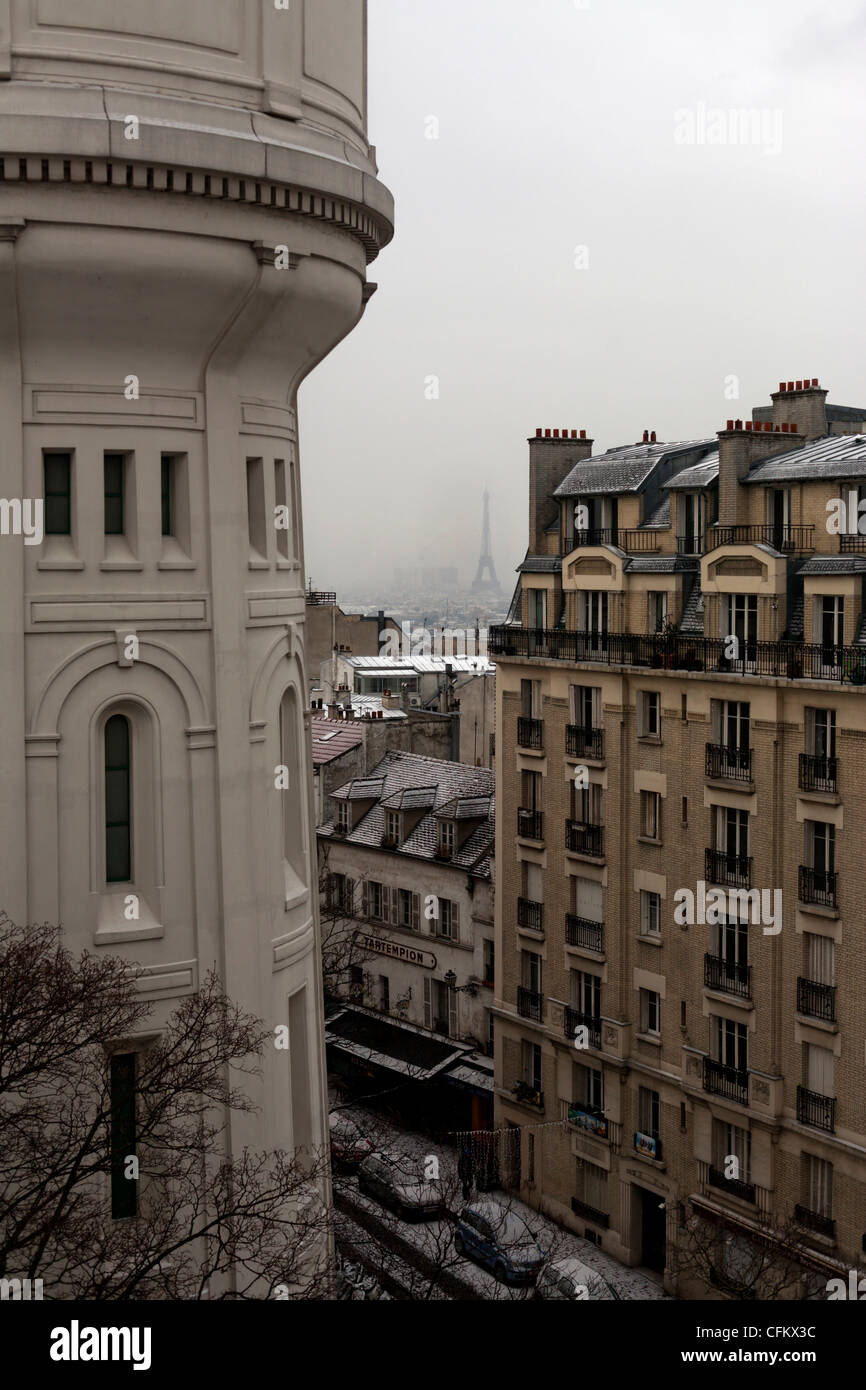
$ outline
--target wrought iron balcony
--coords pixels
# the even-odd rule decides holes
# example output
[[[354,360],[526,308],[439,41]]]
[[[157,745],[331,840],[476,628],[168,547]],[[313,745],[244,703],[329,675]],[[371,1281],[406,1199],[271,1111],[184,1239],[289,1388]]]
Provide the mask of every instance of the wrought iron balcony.
[[[766,544],[781,552],[797,552],[814,549],[813,540],[814,524],[784,525],[770,523],[766,524],[741,524],[730,526],[712,526],[707,530],[707,551],[722,545],[754,543]]]
[[[750,888],[752,873],[752,857],[709,848],[705,851],[705,879],[709,882],[729,887]]]
[[[574,1213],[587,1219],[594,1224],[606,1229],[609,1225],[609,1215],[598,1210],[574,1196],[571,1199],[571,1208]]]
[[[579,1129],[584,1130],[601,1139],[608,1139],[610,1124],[604,1112],[596,1107],[582,1102],[573,1102],[567,1106],[567,1119],[569,1124]]]
[[[543,748],[543,720],[521,716],[517,720],[517,742],[520,747],[539,750]]]
[[[569,851],[595,857],[603,857],[603,847],[604,829],[602,825],[568,820],[566,824],[566,847]]]
[[[741,748],[725,744],[707,743],[705,747],[705,775],[709,778],[720,780],[752,781],[752,748]]]
[[[572,725],[566,725],[566,755],[577,757],[585,757],[598,760],[602,759],[604,755],[604,729]]]
[[[565,539],[566,553],[581,547],[619,544],[619,532],[617,528],[609,528],[587,527],[567,534]]]
[[[704,983],[707,988],[735,995],[742,998],[749,998],[751,994],[751,967],[747,964],[730,961],[723,957],[708,953],[704,956]]]
[[[836,1021],[835,1003],[836,997],[836,987],[798,976],[797,983],[797,1008],[799,1013],[831,1023]]]
[[[592,920],[583,918],[569,913],[566,917],[566,941],[569,945],[599,952],[603,952],[603,944],[604,928],[602,923]]]
[[[523,808],[519,808],[517,815],[517,834],[524,838],[539,841],[543,839],[543,812]]]
[[[543,931],[543,904],[523,897],[518,897],[517,906],[517,918],[519,926],[539,933]]]
[[[537,1022],[541,1022],[543,1017],[543,995],[523,986],[518,986],[517,993],[517,1003],[519,1015]]]
[[[589,1045],[597,1050],[601,1048],[601,1020],[599,1016],[595,1016],[574,1008],[567,1006],[564,1011],[564,1033],[567,1038],[573,1039],[576,1031],[579,1027],[586,1027],[588,1031],[588,1039]]]
[[[680,555],[690,555],[699,556],[703,554],[704,544],[703,537],[694,535],[679,535],[677,538],[677,553]]]
[[[726,1177],[725,1172],[708,1164],[707,1179],[709,1185],[719,1190],[737,1197],[746,1202],[754,1203],[756,1199],[756,1188],[754,1184],[740,1179]]]
[[[839,547],[840,553],[866,553],[866,535],[863,535],[859,534],[840,534],[839,539]]]
[[[838,791],[837,774],[837,757],[800,753],[799,758],[799,786],[801,790],[834,793]]]
[[[834,1219],[813,1211],[798,1202],[795,1206],[795,1219],[800,1225],[809,1230],[832,1239],[835,1238],[836,1224]]]
[[[611,632],[583,632],[502,625],[488,629],[488,652],[493,656],[558,660],[565,662],[691,670],[795,680],[808,679],[866,684],[866,647],[743,640],[737,658],[727,656],[727,640],[677,634],[631,634]]]
[[[568,554],[575,549],[587,546],[613,545],[629,553],[650,553],[659,552],[662,548],[662,536],[669,533],[657,528],[587,528],[565,534],[564,543],[564,554]]]
[[[709,1093],[718,1095],[744,1105],[748,1105],[748,1071],[735,1068],[707,1056],[703,1057],[703,1089]]]
[[[803,1086],[797,1086],[797,1119],[802,1124],[831,1133],[835,1133],[835,1116],[836,1102],[835,1098],[811,1091]]]
[[[799,899],[802,903],[822,906],[833,909],[838,906],[837,895],[837,872],[800,865],[799,870]]]

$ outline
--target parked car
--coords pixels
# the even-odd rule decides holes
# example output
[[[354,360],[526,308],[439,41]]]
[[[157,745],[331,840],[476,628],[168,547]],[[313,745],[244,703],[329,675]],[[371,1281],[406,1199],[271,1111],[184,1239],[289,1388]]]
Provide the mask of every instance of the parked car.
[[[544,1262],[545,1254],[534,1233],[518,1213],[505,1208],[495,1201],[481,1201],[465,1206],[457,1219],[454,1241],[458,1254],[470,1256],[489,1269],[500,1281],[511,1284],[533,1284]]]
[[[536,1288],[536,1297],[551,1300],[619,1300],[620,1296],[598,1272],[577,1258],[566,1258],[545,1264],[538,1277]]]
[[[404,1219],[423,1218],[438,1215],[442,1209],[442,1193],[438,1182],[425,1179],[420,1171],[420,1160],[375,1153],[361,1161],[358,1171],[359,1190],[393,1209]]]
[[[355,1168],[374,1151],[374,1143],[366,1137],[353,1119],[345,1113],[336,1112],[329,1115],[330,1147],[332,1161],[335,1166],[343,1168]]]

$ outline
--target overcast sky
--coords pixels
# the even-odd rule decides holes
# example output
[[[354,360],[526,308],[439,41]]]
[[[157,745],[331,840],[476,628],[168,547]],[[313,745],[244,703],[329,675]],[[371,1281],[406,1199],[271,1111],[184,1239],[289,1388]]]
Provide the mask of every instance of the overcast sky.
[[[408,563],[459,565],[463,581],[471,581],[478,558],[483,488],[490,487],[494,557],[501,582],[510,591],[527,543],[527,438],[537,426],[586,428],[598,450],[639,439],[645,427],[667,440],[701,437],[764,402],[782,379],[817,375],[835,403],[866,405],[863,322],[866,4],[861,0],[726,0],[369,0],[370,131],[383,179],[396,197],[396,236],[368,272],[380,286],[358,327],[309,378],[300,395],[307,573],[319,588],[358,589]],[[729,112],[756,111],[752,130],[731,129]],[[432,376],[439,378],[439,399],[425,398]]]

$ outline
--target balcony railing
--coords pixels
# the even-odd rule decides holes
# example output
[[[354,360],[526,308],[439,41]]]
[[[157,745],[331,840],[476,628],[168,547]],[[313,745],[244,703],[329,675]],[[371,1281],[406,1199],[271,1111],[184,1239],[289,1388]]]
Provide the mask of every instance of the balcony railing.
[[[705,877],[707,881],[729,887],[751,888],[752,857],[708,848],[705,853]]]
[[[609,1215],[594,1208],[577,1197],[571,1197],[571,1208],[574,1213],[605,1229],[609,1227]]]
[[[703,1089],[709,1093],[715,1094],[744,1105],[748,1105],[748,1071],[735,1068],[709,1057],[705,1056],[703,1060]]]
[[[566,755],[577,757],[585,757],[600,760],[604,755],[604,730],[600,728],[593,728],[581,726],[566,725]]]
[[[840,534],[839,539],[839,549],[841,553],[866,553],[866,535],[856,534]]]
[[[579,1027],[586,1027],[588,1031],[588,1041],[590,1046],[599,1051],[601,1044],[601,1020],[599,1016],[595,1016],[567,1006],[564,1011],[564,1033],[567,1038],[573,1039],[576,1031]]]
[[[706,743],[705,752],[705,774],[708,778],[752,782],[752,748],[741,748],[725,744]]]
[[[707,988],[735,995],[742,998],[749,998],[751,994],[751,966],[731,961],[708,952],[704,958],[704,983]]]
[[[866,647],[743,640],[737,658],[726,655],[727,640],[676,634],[629,634],[610,632],[581,632],[502,625],[489,628],[488,649],[491,656],[547,659],[617,666],[659,667],[796,680],[809,679],[866,684]]]
[[[834,1219],[813,1211],[798,1202],[795,1206],[795,1219],[800,1225],[809,1230],[832,1239],[835,1238],[836,1223]]]
[[[801,865],[799,869],[799,899],[802,903],[822,906],[833,909],[837,908],[837,872]]]
[[[690,555],[699,556],[703,554],[703,550],[704,544],[703,537],[695,535],[679,535],[677,538],[677,553],[681,555]]]
[[[799,786],[801,790],[834,793],[838,791],[837,776],[837,758],[821,755],[813,755],[802,753],[799,756]]]
[[[835,1098],[811,1091],[803,1086],[797,1086],[797,1119],[802,1124],[831,1133],[835,1132],[835,1116],[836,1102]]]
[[[725,1172],[708,1164],[707,1179],[708,1184],[717,1189],[735,1196],[746,1202],[754,1203],[756,1199],[756,1190],[755,1185],[741,1179],[726,1177]]]
[[[662,1145],[660,1137],[637,1130],[634,1135],[634,1150],[638,1153],[660,1161],[662,1154]]]
[[[517,812],[517,834],[524,838],[539,841],[543,840],[543,812],[521,808]]]
[[[813,542],[814,525],[810,524],[798,525],[780,525],[770,523],[766,524],[741,524],[730,526],[712,526],[707,533],[707,551],[722,545],[753,543],[767,544],[780,552],[796,552],[814,549]]]
[[[543,931],[543,904],[523,897],[518,897],[517,908],[517,918],[519,926],[539,933]]]
[[[595,857],[602,857],[604,828],[600,825],[568,820],[566,824],[566,847],[569,851]]]
[[[613,545],[629,553],[652,553],[662,550],[662,537],[669,533],[661,528],[588,528],[566,534],[564,542],[566,554],[583,546]]]
[[[836,1020],[835,1004],[837,987],[798,976],[797,983],[797,1008],[799,1013],[831,1023]]]
[[[568,945],[596,951],[600,953],[603,949],[603,942],[604,928],[602,923],[584,918],[571,914],[566,914],[566,941]]]
[[[573,1102],[567,1106],[567,1118],[569,1125],[585,1131],[601,1139],[608,1139],[610,1123],[603,1111],[594,1106],[580,1102]]]
[[[336,605],[336,591],[315,591],[308,588],[305,592],[305,602],[307,606],[326,605]]]
[[[520,747],[539,750],[543,748],[543,720],[521,716],[517,720],[517,742]]]
[[[543,1015],[543,994],[518,985],[517,994],[517,1003],[519,1016],[541,1023]]]
[[[573,532],[567,533],[565,539],[566,553],[581,547],[605,545],[618,545],[620,532],[617,528],[591,528],[587,527]]]

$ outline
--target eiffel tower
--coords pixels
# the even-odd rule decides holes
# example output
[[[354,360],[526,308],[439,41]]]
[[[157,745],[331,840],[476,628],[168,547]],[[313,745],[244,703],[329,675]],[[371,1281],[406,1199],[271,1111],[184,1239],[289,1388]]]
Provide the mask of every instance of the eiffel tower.
[[[477,572],[472,585],[472,593],[484,593],[490,595],[501,595],[501,589],[496,574],[491,550],[489,512],[489,492],[485,489],[483,496],[483,517],[481,550]],[[486,571],[488,579],[483,578]]]

